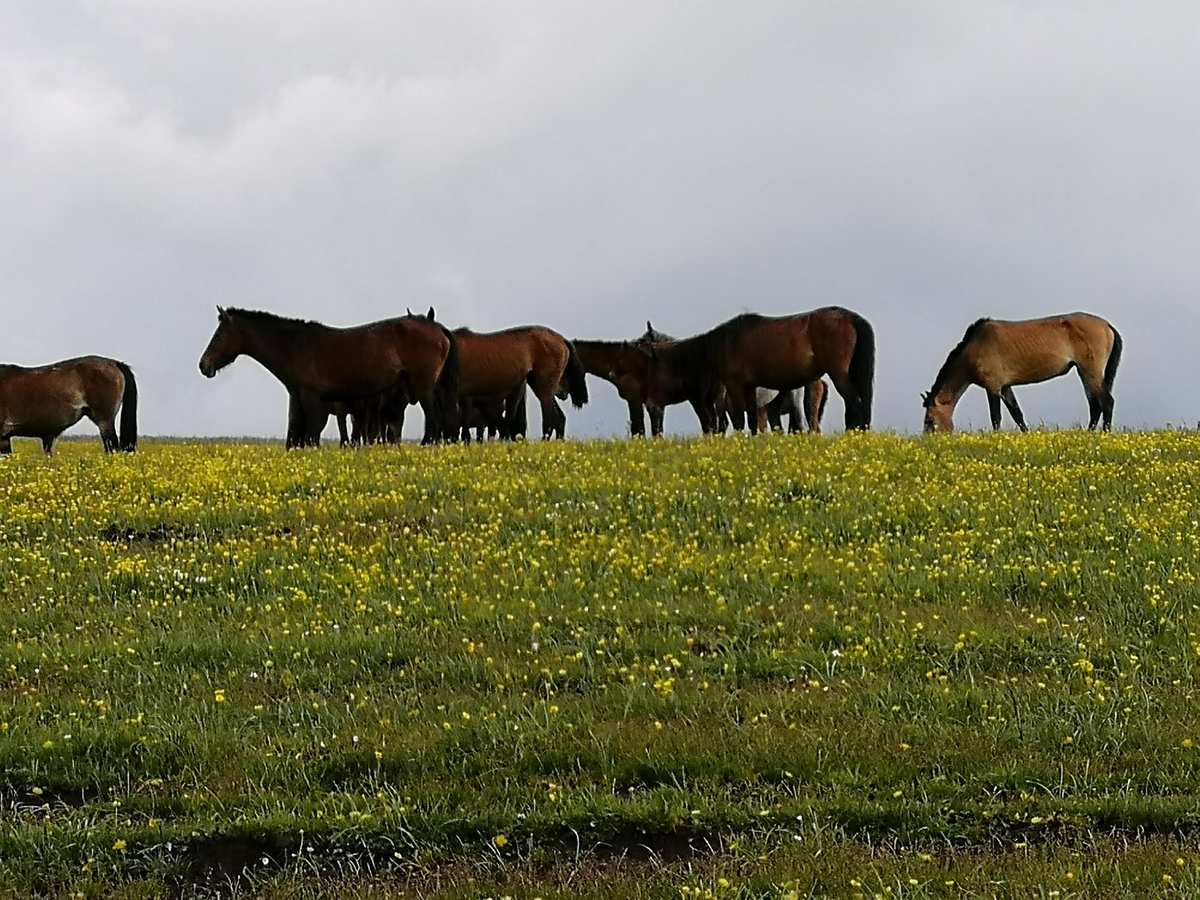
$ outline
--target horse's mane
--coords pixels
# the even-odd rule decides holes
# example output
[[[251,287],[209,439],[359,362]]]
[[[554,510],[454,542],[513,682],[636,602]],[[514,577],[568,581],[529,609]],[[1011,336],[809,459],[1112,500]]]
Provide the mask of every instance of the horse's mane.
[[[327,329],[331,327],[316,321],[291,318],[260,310],[251,310],[230,307],[225,310],[225,315],[239,318],[279,332],[292,333],[299,331],[310,331],[314,329]]]
[[[951,350],[938,372],[928,396],[930,402],[943,387],[951,372],[971,342],[976,338],[983,327],[993,320],[989,318],[980,318],[968,327],[959,343]]]
[[[647,322],[647,330],[632,342],[637,343],[660,343],[669,342],[677,340],[675,336],[664,333],[654,328],[649,320]]]

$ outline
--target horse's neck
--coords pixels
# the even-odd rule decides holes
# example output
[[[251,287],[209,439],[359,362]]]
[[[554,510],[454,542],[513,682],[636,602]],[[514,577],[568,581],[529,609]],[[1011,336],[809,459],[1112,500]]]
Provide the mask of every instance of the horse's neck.
[[[940,404],[948,404],[951,408],[955,407],[967,389],[973,381],[973,376],[968,372],[965,364],[959,364],[948,376],[935,395],[934,400]]]
[[[629,349],[618,343],[599,341],[576,341],[575,347],[585,371],[599,377],[606,378],[610,372],[620,373],[630,368],[626,355]]]
[[[247,329],[247,343],[243,353],[257,361],[288,387],[298,386],[310,390],[315,388],[307,383],[306,375],[308,367],[300,364],[296,335],[270,334],[264,331]],[[311,358],[313,354],[305,352],[304,356]],[[311,338],[314,342],[318,336],[312,334]]]

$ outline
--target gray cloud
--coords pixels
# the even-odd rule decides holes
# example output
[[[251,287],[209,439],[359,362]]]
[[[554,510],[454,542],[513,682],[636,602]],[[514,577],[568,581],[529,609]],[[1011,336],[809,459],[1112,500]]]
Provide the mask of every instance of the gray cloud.
[[[778,314],[839,302],[873,320],[880,339],[877,423],[911,430],[921,421],[917,397],[968,323],[978,316],[1021,317],[1082,308],[1110,316],[1126,336],[1127,355],[1118,387],[1118,423],[1194,422],[1196,306],[1200,112],[1190,98],[1200,73],[1200,11],[1193,4],[719,3],[222,3],[11,3],[0,12],[0,268],[7,276],[0,358],[29,364],[91,351],[127,358],[142,376],[145,431],[182,434],[282,434],[285,403],[280,387],[251,361],[241,361],[212,383],[194,365],[214,326],[214,303],[256,306],[344,325],[434,304],[444,322],[486,328],[538,321],[580,338],[636,335],[649,317],[663,330],[690,334],[745,309]],[[1086,409],[1075,379],[1019,391],[1030,420],[1076,423]],[[573,434],[618,433],[625,417],[612,389],[596,383],[591,407],[571,417]],[[967,398],[962,422],[985,422],[983,395]],[[668,412],[668,426],[692,431],[692,413],[681,407]]]

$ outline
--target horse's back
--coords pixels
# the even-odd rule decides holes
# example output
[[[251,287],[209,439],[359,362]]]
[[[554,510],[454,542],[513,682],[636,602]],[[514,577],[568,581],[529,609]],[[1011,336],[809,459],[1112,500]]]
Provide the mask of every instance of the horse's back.
[[[1100,346],[1110,348],[1115,330],[1105,318],[1089,313],[1076,312],[1023,320],[1005,320],[985,319],[978,323],[980,341],[995,341],[1005,344],[1023,343],[1035,347],[1064,347],[1079,348]]]
[[[54,437],[78,421],[86,413],[105,415],[115,412],[125,387],[125,375],[120,364],[115,360],[98,356],[83,356],[32,367],[8,365],[0,366],[0,422],[6,433],[15,436]]]
[[[1088,313],[1068,313],[1023,320],[981,320],[975,327],[977,332],[971,339],[974,366],[982,383],[996,385],[1040,382],[1063,374],[1076,366],[1091,374],[1102,369],[1112,349],[1116,331],[1104,318]]]
[[[792,389],[808,382],[827,371],[839,370],[847,366],[854,349],[857,332],[857,314],[841,307],[826,307],[806,312],[783,316],[746,315],[740,318],[739,328],[730,345],[733,353],[757,383],[766,387]]]

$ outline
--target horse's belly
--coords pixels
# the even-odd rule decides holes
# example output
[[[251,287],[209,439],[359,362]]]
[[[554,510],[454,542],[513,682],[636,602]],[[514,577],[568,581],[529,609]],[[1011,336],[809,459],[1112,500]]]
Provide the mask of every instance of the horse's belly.
[[[464,395],[487,397],[506,395],[525,380],[529,372],[529,365],[495,365],[493,361],[469,363],[464,360],[461,366],[459,385],[460,393]]]
[[[39,409],[26,411],[23,415],[6,418],[3,424],[4,433],[11,436],[43,438],[56,436],[82,419],[84,408],[82,404],[56,404],[52,406],[43,406]]]

